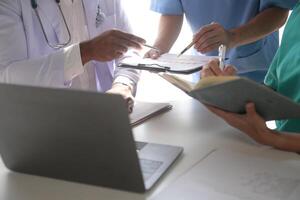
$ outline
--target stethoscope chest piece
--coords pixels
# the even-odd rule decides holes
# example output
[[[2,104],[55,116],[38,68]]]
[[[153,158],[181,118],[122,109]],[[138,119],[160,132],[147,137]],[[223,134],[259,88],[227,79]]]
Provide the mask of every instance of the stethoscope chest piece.
[[[102,10],[100,6],[100,3],[97,8],[96,23],[96,28],[97,28],[101,25],[102,25],[105,20],[106,16],[104,12]]]

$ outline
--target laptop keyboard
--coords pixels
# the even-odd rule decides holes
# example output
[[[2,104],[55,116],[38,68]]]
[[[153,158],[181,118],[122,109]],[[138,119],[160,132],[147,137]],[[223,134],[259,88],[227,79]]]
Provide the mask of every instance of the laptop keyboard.
[[[146,181],[147,180],[156,172],[163,163],[164,162],[152,160],[146,159],[139,159],[140,164],[144,180]],[[136,144],[136,150],[139,151],[143,149],[147,144],[148,143],[140,142],[135,142]]]
[[[164,162],[151,160],[145,159],[140,159],[140,164],[142,171],[143,177],[145,181],[149,179],[163,163]]]

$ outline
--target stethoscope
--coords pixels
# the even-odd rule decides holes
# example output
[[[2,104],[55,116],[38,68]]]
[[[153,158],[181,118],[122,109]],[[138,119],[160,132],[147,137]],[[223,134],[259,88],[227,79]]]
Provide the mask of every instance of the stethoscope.
[[[50,43],[50,41],[47,35],[44,27],[39,13],[37,7],[38,9],[38,5],[36,0],[31,0],[31,5],[37,16],[39,22],[41,26],[44,36],[49,47],[53,48],[54,49],[59,49],[63,48],[67,46],[71,43],[72,38],[70,30],[65,17],[62,11],[62,9],[60,5],[60,0],[55,0],[56,4],[57,4],[67,31],[68,33],[68,38],[66,42],[55,44]],[[104,22],[106,17],[100,6],[100,0],[98,2],[98,3],[96,19],[95,24],[96,28],[97,28]]]
[[[37,0],[31,0],[31,4],[37,16],[39,22],[41,26],[42,30],[43,33],[47,43],[49,47],[53,48],[54,49],[59,49],[65,47],[70,44],[72,38],[71,35],[70,30],[68,26],[64,15],[61,8],[60,4],[60,0],[55,0],[56,4],[57,2],[58,7],[63,19],[66,29],[68,33],[68,38],[66,42],[55,44],[50,43],[49,39],[47,35],[44,27],[40,16],[37,7],[38,9],[38,5],[36,1]]]

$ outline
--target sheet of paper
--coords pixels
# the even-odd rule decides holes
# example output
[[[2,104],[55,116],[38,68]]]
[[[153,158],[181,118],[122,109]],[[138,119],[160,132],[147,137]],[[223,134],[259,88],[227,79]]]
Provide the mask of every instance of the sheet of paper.
[[[178,58],[176,54],[163,54],[163,55],[156,60],[155,60],[148,58],[142,59],[144,58],[138,57],[129,57],[122,60],[121,63],[126,64],[134,65],[135,66],[140,64],[149,65],[155,65],[163,67],[170,67],[175,71],[185,70],[192,69],[202,66],[206,64],[212,59],[218,57],[204,56],[183,55],[179,57]]]
[[[292,162],[279,162],[274,160],[270,160],[264,157],[260,157],[259,154],[239,153],[227,150],[218,150],[203,161],[199,163],[193,168],[165,190],[154,198],[156,200],[170,199],[175,200],[200,200],[214,200],[218,199],[227,200],[300,200],[300,169],[298,165],[293,165]]]

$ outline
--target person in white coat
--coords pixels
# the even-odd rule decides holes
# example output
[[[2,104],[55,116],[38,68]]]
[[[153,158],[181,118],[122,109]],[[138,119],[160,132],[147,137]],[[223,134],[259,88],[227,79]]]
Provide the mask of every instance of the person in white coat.
[[[116,68],[118,58],[120,58],[131,48],[139,49],[146,41],[129,33],[131,30],[121,4],[121,0],[4,0],[0,0],[0,81],[6,83],[21,84],[46,87],[61,87],[115,93],[122,94],[125,98],[129,98],[135,91],[137,83],[139,79],[139,72],[135,70]]]

